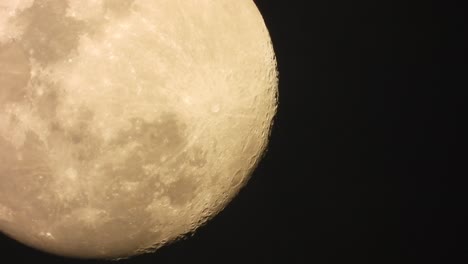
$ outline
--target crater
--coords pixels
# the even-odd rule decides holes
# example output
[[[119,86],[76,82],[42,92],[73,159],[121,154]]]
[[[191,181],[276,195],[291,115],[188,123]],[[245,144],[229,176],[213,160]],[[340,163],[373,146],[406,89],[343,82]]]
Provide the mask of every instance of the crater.
[[[171,213],[160,207],[159,212],[148,212],[147,207],[157,199],[167,198],[172,206],[181,206],[189,204],[195,198],[198,185],[197,179],[201,176],[195,171],[206,163],[206,158],[202,151],[195,147],[188,146],[189,132],[186,126],[175,113],[164,113],[157,120],[149,121],[139,118],[132,118],[130,122],[131,126],[126,130],[121,132],[116,139],[112,142],[104,156],[108,157],[96,171],[97,181],[96,186],[107,186],[103,189],[93,191],[103,197],[95,200],[100,203],[99,207],[107,211],[111,217],[128,217],[120,220],[136,223],[134,231],[132,225],[126,224],[125,228],[130,232],[137,232],[138,226],[145,224],[140,216],[146,214],[157,215],[163,219]],[[158,219],[148,216],[152,224],[156,223]],[[163,180],[164,177],[170,177],[170,181]],[[123,151],[122,157],[115,154]],[[124,213],[122,208],[127,208]]]
[[[1,204],[0,205],[0,221],[4,221],[9,222],[13,221],[13,212],[8,208]]]

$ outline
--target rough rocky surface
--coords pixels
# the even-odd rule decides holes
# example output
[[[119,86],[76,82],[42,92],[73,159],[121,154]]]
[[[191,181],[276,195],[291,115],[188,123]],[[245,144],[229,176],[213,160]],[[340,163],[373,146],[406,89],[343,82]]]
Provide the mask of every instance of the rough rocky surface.
[[[9,0],[0,2],[0,230],[19,241],[46,251],[68,256],[98,258],[125,257],[154,249],[195,229],[222,209],[246,182],[265,148],[276,107],[277,83],[276,65],[270,39],[260,14],[251,0]]]

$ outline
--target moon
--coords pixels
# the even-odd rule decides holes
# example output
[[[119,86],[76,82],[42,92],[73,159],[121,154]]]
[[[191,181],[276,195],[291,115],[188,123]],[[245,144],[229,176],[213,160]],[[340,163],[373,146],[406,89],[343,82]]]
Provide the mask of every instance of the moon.
[[[275,56],[269,34],[261,15],[252,0],[5,0],[0,3],[0,231],[10,237],[36,249],[68,257],[117,259],[154,251],[166,244],[194,231],[224,208],[247,182],[266,148],[277,107],[278,83]]]

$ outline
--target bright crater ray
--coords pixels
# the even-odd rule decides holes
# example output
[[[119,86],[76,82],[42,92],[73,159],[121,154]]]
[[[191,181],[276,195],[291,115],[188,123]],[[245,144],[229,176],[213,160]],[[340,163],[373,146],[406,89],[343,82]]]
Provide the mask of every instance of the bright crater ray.
[[[0,2],[0,231],[30,246],[59,255],[90,258],[113,258],[130,256],[155,249],[195,229],[222,209],[247,181],[265,149],[276,108],[277,78],[275,58],[268,33],[261,16],[252,0],[7,0]]]

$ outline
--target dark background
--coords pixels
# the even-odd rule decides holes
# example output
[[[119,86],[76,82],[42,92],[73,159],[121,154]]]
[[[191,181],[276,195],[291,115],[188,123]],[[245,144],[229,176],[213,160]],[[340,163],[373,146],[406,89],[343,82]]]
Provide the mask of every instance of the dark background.
[[[270,30],[277,56],[280,75],[280,104],[268,151],[249,183],[226,209],[190,238],[162,249],[155,254],[140,256],[120,263],[317,263],[468,263],[468,239],[463,229],[466,224],[466,185],[462,181],[467,175],[464,164],[467,156],[462,131],[462,121],[467,120],[461,113],[465,97],[461,93],[467,88],[466,75],[466,18],[463,14],[462,1],[446,1],[442,4],[432,1],[316,1],[256,0]],[[11,258],[16,263],[104,263],[104,261],[82,261],[56,257],[30,249],[2,236],[0,244],[4,259]]]

